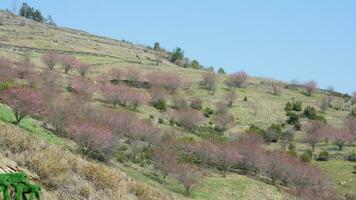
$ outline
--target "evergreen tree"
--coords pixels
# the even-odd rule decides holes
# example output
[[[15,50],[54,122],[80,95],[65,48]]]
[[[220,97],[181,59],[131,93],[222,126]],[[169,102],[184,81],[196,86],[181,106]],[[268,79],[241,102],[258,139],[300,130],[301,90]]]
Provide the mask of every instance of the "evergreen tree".
[[[218,74],[226,74],[223,68],[221,66],[218,70]]]
[[[184,51],[179,47],[177,47],[173,52],[171,56],[171,62],[176,62],[178,60],[183,60],[184,56]]]

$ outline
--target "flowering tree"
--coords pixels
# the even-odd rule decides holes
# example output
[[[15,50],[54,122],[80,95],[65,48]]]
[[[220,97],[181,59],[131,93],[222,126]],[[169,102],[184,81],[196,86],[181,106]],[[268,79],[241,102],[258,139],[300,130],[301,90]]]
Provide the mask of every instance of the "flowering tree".
[[[138,91],[135,89],[127,87],[128,86],[118,85],[107,84],[102,87],[102,93],[105,99],[115,107],[119,104],[125,107],[128,103],[133,106],[134,110],[135,109],[140,105],[144,103],[146,99],[146,97],[143,93]]]
[[[81,77],[84,77],[90,69],[92,67],[88,64],[84,63],[81,62],[81,63],[76,64],[76,67]]]
[[[334,144],[338,146],[339,150],[342,150],[343,146],[347,143],[351,143],[353,139],[352,134],[346,129],[333,129],[332,134],[332,139]]]
[[[237,99],[238,96],[237,95],[235,91],[231,91],[227,93],[226,93],[224,97],[224,98],[227,103],[228,108],[231,108],[233,104],[234,104]]]
[[[101,91],[103,95],[107,102],[111,103],[116,109],[117,104],[121,103],[120,102],[120,94],[121,90],[120,87],[110,84],[105,84],[101,89]]]
[[[179,76],[175,73],[167,72],[153,72],[149,74],[147,78],[149,83],[151,87],[162,87],[169,91],[170,93],[174,93],[179,87],[181,84],[181,80]]]
[[[281,95],[282,94],[282,90],[283,90],[280,84],[274,83],[273,82],[272,87],[274,95]]]
[[[216,74],[211,72],[207,72],[207,73],[202,74],[202,80],[201,85],[205,88],[213,93],[216,89],[217,82],[217,78]]]
[[[4,57],[0,57],[0,83],[10,81],[14,79],[16,72],[14,68],[14,66],[12,62],[8,59]]]
[[[69,71],[79,64],[79,62],[75,56],[67,55],[62,55],[60,58],[60,62],[64,69],[65,74],[68,74]]]
[[[309,96],[311,96],[314,91],[316,90],[317,86],[317,82],[315,81],[309,81],[305,83],[304,86]]]
[[[74,91],[77,96],[81,97],[86,100],[90,99],[90,98],[93,94],[95,90],[95,89],[92,82],[89,80],[85,78],[79,77],[77,77],[72,80],[71,87],[72,87]]]
[[[353,136],[356,140],[356,117],[350,117],[345,120],[345,125],[348,130]]]
[[[185,191],[186,195],[190,195],[192,191],[193,186],[201,179],[198,168],[193,165],[185,163],[179,165],[177,165],[175,171],[176,176],[179,182],[181,182],[185,189]]]
[[[128,81],[128,84],[135,86],[137,86],[139,81],[141,77],[141,71],[135,68],[128,68],[125,73],[127,81]]]
[[[233,115],[232,115],[228,113],[218,113],[215,117],[214,119],[215,127],[218,131],[224,131],[233,126],[234,124],[234,119]]]
[[[33,63],[31,60],[31,57],[27,55],[20,61],[16,63],[16,68],[17,77],[21,79],[23,79],[27,78],[33,74],[35,65]]]
[[[176,159],[176,155],[172,151],[167,148],[166,149],[162,147],[157,147],[153,149],[153,159],[155,162],[155,166],[161,171],[162,175],[162,182],[163,186],[165,184],[165,180],[168,175],[168,174],[173,172],[172,170],[176,167],[177,163]]]
[[[305,142],[309,143],[311,145],[313,152],[315,149],[315,145],[323,140],[328,137],[326,133],[327,127],[325,123],[317,120],[312,120],[314,121],[309,122],[306,127],[306,131],[307,135],[306,134]]]
[[[225,82],[225,84],[230,90],[233,87],[245,87],[247,86],[247,82],[249,77],[246,72],[245,72],[241,71],[243,72],[238,72],[231,75],[228,78]]]
[[[216,113],[219,114],[224,114],[228,112],[228,106],[226,102],[224,101],[220,101],[215,104],[216,109]]]
[[[81,147],[82,152],[87,155],[92,156],[100,160],[104,160],[105,161],[109,159],[115,149],[115,144],[113,140],[113,137],[109,128],[102,124],[90,121],[78,121],[80,122],[73,123],[70,128],[70,135]]]
[[[114,80],[120,81],[121,80],[125,77],[126,77],[127,72],[126,71],[126,70],[115,68],[113,68],[109,70],[110,77]]]
[[[200,125],[200,124],[203,120],[203,116],[202,113],[196,110],[192,109],[184,109],[182,110],[178,110],[173,113],[174,117],[180,125],[181,124],[184,128],[188,129],[192,129]]]
[[[4,101],[11,107],[15,115],[16,120],[15,123],[17,125],[20,123],[23,118],[29,115],[34,115],[39,114],[42,110],[42,101],[40,96],[37,92],[32,89],[28,88],[11,88],[4,91],[1,96]]]
[[[47,65],[50,70],[53,70],[55,66],[59,63],[60,55],[56,54],[57,53],[47,52],[49,53],[45,53],[42,55],[42,59],[43,63]]]

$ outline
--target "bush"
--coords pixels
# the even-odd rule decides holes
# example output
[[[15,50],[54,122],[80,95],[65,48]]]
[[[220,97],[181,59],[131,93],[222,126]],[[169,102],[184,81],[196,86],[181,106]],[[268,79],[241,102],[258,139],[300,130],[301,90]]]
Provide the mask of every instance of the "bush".
[[[325,151],[325,150],[321,152],[317,155],[316,160],[319,161],[328,161],[330,156],[328,151]]]
[[[163,124],[164,123],[164,119],[160,117],[159,119],[158,117],[158,122],[159,124]]]
[[[247,102],[248,99],[246,95],[244,98],[245,103],[246,102]]]
[[[176,120],[177,125],[180,124],[186,129],[192,129],[199,126],[203,120],[203,116],[202,116],[201,112],[197,111],[193,109],[185,109],[183,110],[179,110],[173,113],[173,118],[177,119]]]
[[[356,162],[356,152],[354,151],[353,151],[349,153],[347,157],[347,160],[352,162]]]
[[[297,111],[302,111],[302,102],[301,101],[297,101],[293,103],[293,105],[292,110]]]
[[[309,119],[313,120],[317,118],[317,114],[315,108],[311,107],[312,106],[307,106],[304,110],[304,111],[303,115]]]
[[[203,112],[204,116],[207,117],[211,117],[209,116],[213,114],[213,110],[211,108],[207,107],[206,107]]]
[[[288,112],[287,115],[289,118],[287,119],[287,123],[293,125],[299,124],[299,115],[293,112]]]
[[[288,102],[287,103],[284,109],[286,109],[284,110],[288,112],[292,111],[293,105],[292,103]]]
[[[252,126],[251,124],[248,130],[248,132],[257,133],[263,136],[265,133],[265,131],[256,125],[252,124]]]
[[[264,139],[268,142],[277,142],[281,136],[282,132],[281,126],[278,124],[273,124],[266,130],[268,131],[265,131],[263,135]]]
[[[207,72],[202,75],[202,81],[200,83],[201,86],[207,90],[211,91],[213,94],[216,89],[217,85],[217,77],[215,73],[211,72]]]
[[[8,89],[12,87],[13,84],[11,82],[5,81],[7,82],[0,83],[0,92],[1,92]]]
[[[312,159],[313,158],[313,154],[312,150],[309,149],[305,151],[301,156],[301,160],[304,162],[310,162]]]
[[[201,110],[202,108],[202,100],[198,98],[195,98],[191,100],[191,102],[190,107],[197,110]]]
[[[166,111],[167,109],[166,101],[163,99],[157,99],[156,101],[152,102],[153,107],[154,107],[159,110]]]

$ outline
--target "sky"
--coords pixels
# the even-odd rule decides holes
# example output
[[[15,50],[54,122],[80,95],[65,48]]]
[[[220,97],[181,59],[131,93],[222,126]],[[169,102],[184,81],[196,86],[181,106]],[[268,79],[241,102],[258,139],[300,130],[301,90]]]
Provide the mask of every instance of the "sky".
[[[99,0],[45,0],[26,0],[27,3],[41,10],[44,15],[51,15],[57,25],[83,30],[91,33],[118,39],[124,39],[139,44],[152,46],[157,40],[166,50],[172,50],[179,45],[184,51],[186,56],[192,59],[196,59],[205,66],[223,67],[228,73],[240,71],[245,71],[252,76],[264,77],[286,81],[297,80],[302,83],[311,80],[316,80],[321,88],[327,88],[331,85],[337,91],[351,93],[356,90],[356,0],[350,0],[215,0]],[[12,10],[12,0],[0,0],[0,8]],[[23,1],[17,1],[18,10]]]

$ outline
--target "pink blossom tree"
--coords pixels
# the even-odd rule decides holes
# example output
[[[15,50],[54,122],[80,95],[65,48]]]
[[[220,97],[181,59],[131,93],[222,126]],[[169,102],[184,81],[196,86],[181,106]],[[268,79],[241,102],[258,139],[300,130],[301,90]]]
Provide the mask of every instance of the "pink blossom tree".
[[[91,67],[92,66],[86,63],[80,62],[77,64],[76,63],[76,67],[81,77],[85,77],[85,76],[90,69]]]
[[[317,82],[315,81],[309,81],[305,83],[304,86],[309,96],[311,96],[314,91],[316,90],[317,86]]]
[[[162,182],[163,186],[165,184],[165,180],[168,175],[168,174],[172,173],[177,164],[176,157],[175,153],[167,148],[159,147],[157,147],[153,149],[153,161],[155,162],[155,166],[161,171],[162,175]]]
[[[181,81],[180,77],[176,74],[171,72],[153,72],[149,74],[147,78],[149,83],[151,87],[162,87],[169,91],[170,93],[174,93],[180,86],[181,85]]]
[[[339,150],[341,151],[343,147],[346,143],[351,143],[353,139],[352,134],[346,129],[333,129],[332,132],[332,140],[334,144],[338,146]]]
[[[246,87],[247,85],[249,76],[248,76],[246,72],[240,71],[242,72],[233,73],[235,74],[229,75],[229,76],[225,82],[225,84],[230,90],[233,87]]]
[[[345,120],[345,125],[348,130],[353,136],[356,140],[356,117],[350,117]]]
[[[306,130],[307,136],[306,134],[305,142],[306,142],[311,145],[313,152],[315,149],[315,145],[320,142],[327,138],[328,136],[326,130],[327,132],[327,127],[325,123],[317,120],[313,120],[306,125]]]
[[[181,124],[184,128],[188,129],[192,129],[198,126],[202,123],[203,119],[203,117],[202,113],[196,110],[192,109],[185,109],[181,110],[178,110],[173,113],[174,117],[180,125]]]
[[[88,155],[100,160],[107,161],[113,153],[115,149],[115,144],[112,133],[109,128],[104,125],[93,122],[84,121],[80,121],[71,125],[70,130],[70,134],[73,139],[81,146],[81,149],[84,154]]]
[[[0,57],[0,83],[10,81],[12,81],[15,77],[16,72],[14,68],[14,64],[8,59],[4,57]]]
[[[79,62],[75,56],[69,55],[62,55],[60,59],[60,62],[64,69],[65,74],[68,74],[69,71],[73,69],[73,68],[79,64]]]
[[[85,78],[79,77],[77,77],[72,80],[71,86],[73,89],[76,95],[86,100],[89,100],[93,94],[95,90],[95,88],[92,82],[89,80]]]
[[[179,182],[184,186],[186,195],[190,195],[192,191],[193,187],[201,178],[200,172],[199,171],[197,167],[191,164],[183,163],[184,164],[177,165],[175,171],[176,176]]]
[[[44,53],[42,56],[42,60],[44,64],[46,64],[49,69],[52,70],[53,70],[55,66],[59,63],[60,55],[56,54],[57,53],[47,52],[49,53]]]
[[[216,74],[211,72],[207,72],[207,73],[202,74],[202,79],[201,86],[205,88],[213,93],[215,92],[217,85],[217,76]]]
[[[35,115],[41,113],[43,107],[42,104],[42,100],[40,96],[35,90],[28,88],[12,88],[5,90],[1,95],[2,99],[11,107],[14,113],[16,119],[14,123],[17,125],[21,122],[22,119],[29,115]]]
[[[214,121],[216,130],[220,131],[224,131],[234,126],[234,118],[232,114],[226,113],[219,113],[215,116]]]
[[[224,98],[227,104],[228,108],[231,108],[233,104],[234,104],[238,97],[236,92],[234,91],[230,91],[224,95]]]

